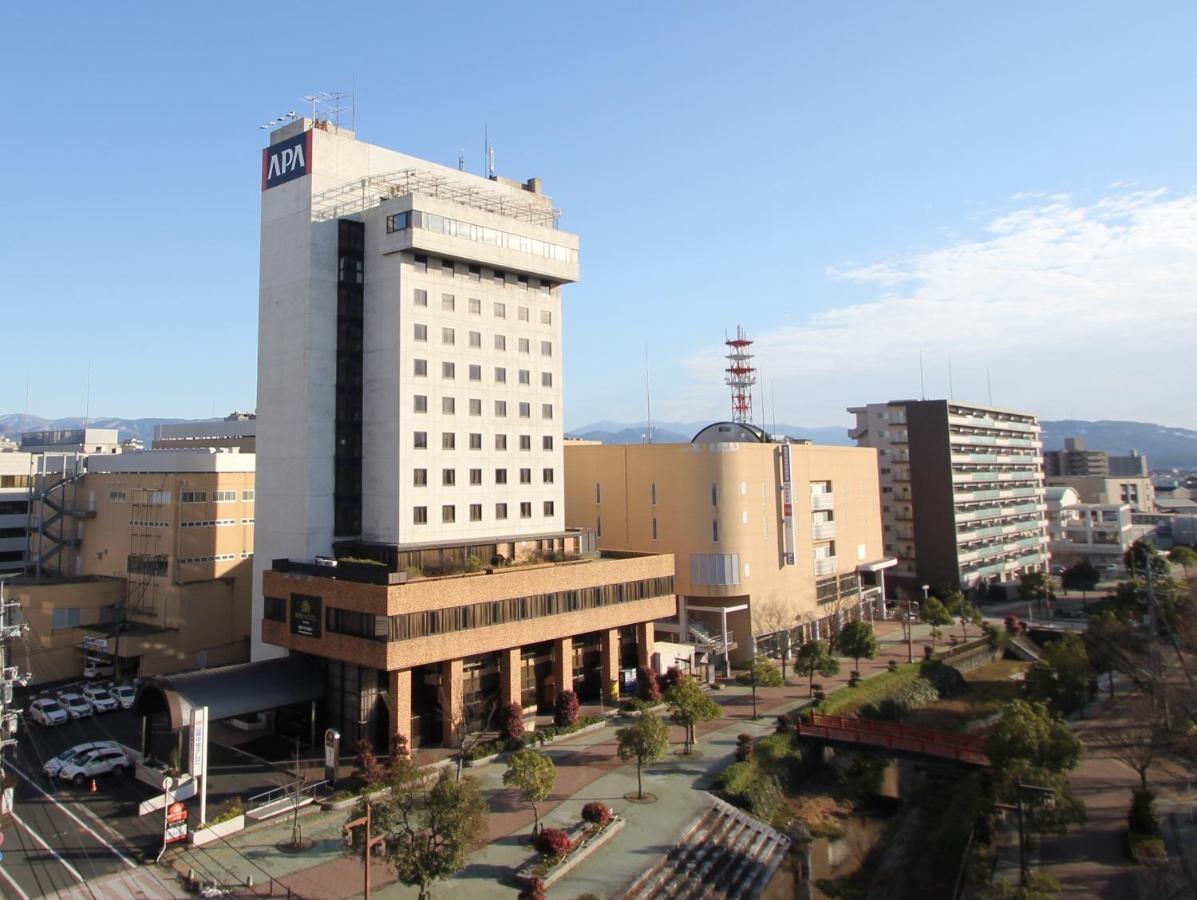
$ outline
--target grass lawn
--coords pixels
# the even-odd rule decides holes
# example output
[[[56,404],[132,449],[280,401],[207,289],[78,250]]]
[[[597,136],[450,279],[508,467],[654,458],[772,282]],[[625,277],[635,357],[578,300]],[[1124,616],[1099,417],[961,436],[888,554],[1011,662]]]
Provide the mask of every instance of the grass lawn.
[[[895,672],[885,672],[864,680],[855,688],[843,688],[837,691],[818,704],[816,711],[824,714],[847,716],[853,715],[863,706],[887,697],[900,687],[918,678],[920,673],[920,663],[916,662],[899,666]]]
[[[1029,661],[1000,660],[973,670],[965,675],[966,689],[954,696],[942,699],[933,705],[915,710],[902,720],[907,724],[949,731],[964,731],[971,722],[997,714],[1004,705],[1021,695],[1022,677],[1030,667]]]

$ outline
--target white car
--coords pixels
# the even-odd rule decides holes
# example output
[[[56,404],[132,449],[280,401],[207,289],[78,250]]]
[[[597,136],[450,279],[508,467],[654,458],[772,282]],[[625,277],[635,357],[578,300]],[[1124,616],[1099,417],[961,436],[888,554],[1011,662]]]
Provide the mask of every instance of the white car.
[[[50,778],[56,777],[64,767],[77,758],[81,760],[88,754],[100,750],[121,750],[120,745],[113,741],[96,741],[98,742],[79,744],[65,750],[45,763],[43,767],[44,773]]]
[[[120,749],[100,749],[87,752],[70,760],[57,774],[60,779],[80,786],[88,779],[108,774],[119,769],[132,773],[133,765],[126,753]]]
[[[72,719],[77,719],[93,715],[93,710],[91,704],[80,694],[71,692],[58,695],[58,702],[64,707]]]
[[[136,694],[135,689],[129,685],[122,684],[112,688],[110,692],[116,699],[122,709],[130,709],[133,705]]]
[[[32,702],[27,713],[30,720],[44,726],[53,726],[65,723],[69,718],[69,713],[59,702],[51,698],[41,698]]]
[[[105,712],[117,710],[119,704],[116,698],[104,688],[97,686],[89,686],[82,691],[82,696],[91,706],[94,712]]]
[[[89,680],[101,677],[110,677],[115,675],[115,666],[109,661],[95,657],[88,657],[85,662],[83,677]]]

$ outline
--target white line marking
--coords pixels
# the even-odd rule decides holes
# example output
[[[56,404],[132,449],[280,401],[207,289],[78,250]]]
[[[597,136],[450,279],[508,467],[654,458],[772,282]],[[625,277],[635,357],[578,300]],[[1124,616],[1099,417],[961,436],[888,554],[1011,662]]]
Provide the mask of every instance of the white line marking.
[[[33,837],[33,839],[47,851],[73,876],[82,884],[86,884],[86,879],[68,862],[60,856],[58,852],[46,842],[46,840],[26,823],[15,813],[9,813],[14,821]]]
[[[4,880],[22,900],[30,900],[29,896],[12,878],[3,867],[0,867],[0,875]]]
[[[131,869],[138,869],[137,865],[118,849],[102,837],[93,829],[80,819],[65,806],[47,792],[35,781],[12,762],[6,761],[5,765],[39,792],[94,838],[106,847]]]

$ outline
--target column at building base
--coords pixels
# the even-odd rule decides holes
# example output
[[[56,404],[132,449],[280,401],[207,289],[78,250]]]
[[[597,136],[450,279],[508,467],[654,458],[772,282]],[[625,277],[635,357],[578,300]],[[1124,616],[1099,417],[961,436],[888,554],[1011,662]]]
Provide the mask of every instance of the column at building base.
[[[573,690],[574,686],[573,677],[573,643],[572,638],[567,638],[556,639],[553,643],[553,665],[554,687],[551,700],[555,701],[558,695],[564,690]]]
[[[459,728],[462,724],[463,716],[463,681],[464,659],[446,660],[441,665],[441,681],[439,693],[443,725],[442,743],[446,748],[457,745]]]
[[[636,623],[635,628],[638,656],[638,666],[645,668],[652,666],[652,659],[655,649],[655,630],[653,621]]]
[[[501,703],[505,707],[514,702],[522,705],[521,658],[521,648],[517,647],[500,651],[500,691]]]
[[[618,690],[620,648],[619,629],[608,629],[600,632],[602,693],[607,704],[616,702]],[[615,691],[611,691],[614,685]]]
[[[388,672],[388,695],[391,720],[390,727],[391,734],[389,751],[394,754],[398,748],[396,738],[402,737],[405,748],[410,754],[412,736],[411,732],[412,712],[412,674],[410,669],[393,671]]]

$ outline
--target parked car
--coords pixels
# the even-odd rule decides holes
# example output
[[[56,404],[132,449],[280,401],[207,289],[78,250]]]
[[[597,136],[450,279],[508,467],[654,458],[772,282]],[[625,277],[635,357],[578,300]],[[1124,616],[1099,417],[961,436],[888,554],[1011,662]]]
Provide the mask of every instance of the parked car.
[[[85,662],[83,673],[84,678],[89,679],[93,679],[101,677],[110,677],[115,675],[115,668],[112,662],[96,657],[88,657]]]
[[[113,741],[99,741],[88,743],[79,744],[65,750],[45,763],[42,769],[47,776],[52,778],[57,776],[63,768],[78,757],[81,759],[93,752],[101,750],[121,750],[120,745]]]
[[[126,684],[122,684],[113,687],[110,692],[116,699],[121,709],[131,709],[137,692],[133,686]]]
[[[93,715],[93,710],[91,705],[80,693],[69,692],[58,695],[58,702],[64,707],[72,719],[77,719]]]
[[[50,698],[40,698],[32,702],[27,713],[29,719],[43,726],[55,726],[65,723],[70,717],[68,711],[57,700]]]
[[[69,761],[59,772],[58,777],[62,780],[78,785],[83,784],[87,779],[109,774],[119,769],[131,774],[133,765],[127,754],[121,749],[101,749],[89,751]]]
[[[92,685],[82,690],[82,696],[92,707],[94,712],[105,712],[117,710],[119,703],[116,698],[108,691],[101,687]]]

